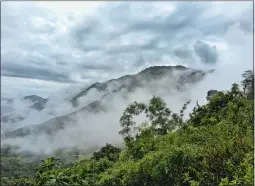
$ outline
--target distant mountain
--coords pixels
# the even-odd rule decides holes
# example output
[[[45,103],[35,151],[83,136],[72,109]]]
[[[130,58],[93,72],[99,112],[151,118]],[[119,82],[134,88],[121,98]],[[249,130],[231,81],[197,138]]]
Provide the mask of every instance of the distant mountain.
[[[45,122],[40,124],[27,126],[5,134],[4,137],[9,138],[19,136],[26,136],[31,134],[36,135],[36,134],[45,133],[49,135],[53,134],[57,131],[65,127],[72,122],[72,117],[79,113],[88,113],[92,114],[96,112],[102,112],[107,110],[104,104],[104,101],[111,96],[113,97],[118,94],[119,94],[125,97],[139,88],[144,89],[149,92],[151,91],[152,93],[156,92],[161,89],[166,88],[170,90],[183,91],[185,90],[186,85],[190,85],[195,84],[200,81],[208,74],[213,72],[213,70],[207,71],[198,70],[187,68],[183,66],[154,66],[145,69],[137,74],[133,75],[129,75],[123,76],[117,79],[112,79],[102,83],[98,82],[93,84],[87,88],[79,92],[73,97],[70,100],[70,101],[74,107],[83,106],[79,104],[79,99],[87,96],[90,91],[94,90],[100,93],[100,96],[93,101],[74,112],[72,112],[63,116],[57,117]],[[36,102],[42,104],[39,108],[43,108],[43,106],[48,100],[37,96],[33,95],[25,98]],[[159,83],[164,80],[164,88]]]
[[[8,106],[10,111],[13,111],[7,114],[6,114],[3,112],[1,112],[1,122],[5,122],[14,123],[19,122],[25,119],[25,117],[15,113],[12,108],[12,104],[14,101],[13,99],[7,98],[2,98],[2,101],[5,101],[6,105],[5,107]],[[26,96],[21,99],[28,101],[29,101],[31,105],[28,107],[34,109],[38,111],[40,111],[43,109],[44,109],[46,102],[47,104],[48,99],[46,99],[36,95],[29,95],[31,96]],[[0,109],[6,109],[2,107],[3,106],[1,105],[2,108]]]
[[[164,77],[168,78],[166,77],[172,76],[174,72],[183,71],[181,72],[187,71],[188,74],[183,74],[177,83],[178,84],[180,84],[175,88],[179,88],[182,86],[187,83],[194,83],[200,80],[204,77],[207,72],[204,72],[200,70],[193,70],[184,66],[178,65],[176,66],[153,66],[145,69],[137,74],[133,75],[126,75],[121,77],[117,79],[112,79],[102,83],[97,82],[93,84],[84,90],[80,92],[70,100],[73,104],[74,106],[78,106],[77,100],[81,97],[86,96],[88,92],[92,89],[96,89],[97,91],[105,93],[105,95],[112,92],[118,92],[121,90],[125,89],[129,92],[131,92],[140,87],[144,87],[145,82],[156,81],[163,78]],[[112,85],[116,84],[114,85],[116,85],[115,89],[111,90],[107,89]],[[214,72],[213,71],[213,70],[208,71],[208,73]],[[190,73],[188,72],[191,71]]]
[[[39,111],[43,109],[44,109],[45,104],[47,103],[48,99],[46,99],[36,95],[32,95],[28,96],[25,96],[24,99],[32,102],[33,104],[29,107],[35,109]]]
[[[5,138],[20,137],[31,135],[31,134],[36,135],[43,133],[50,135],[54,135],[55,132],[59,130],[64,129],[70,122],[75,121],[71,118],[77,114],[85,111],[87,112],[91,112],[104,111],[103,105],[100,109],[100,102],[98,101],[96,101],[86,106],[78,111],[70,113],[66,115],[57,117],[49,120],[40,124],[27,126],[28,127],[23,127],[19,129],[9,132],[4,135]]]

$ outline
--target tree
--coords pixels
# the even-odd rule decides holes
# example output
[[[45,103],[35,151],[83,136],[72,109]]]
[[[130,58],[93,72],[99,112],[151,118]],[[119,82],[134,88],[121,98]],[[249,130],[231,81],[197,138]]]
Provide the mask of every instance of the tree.
[[[244,94],[246,94],[248,99],[254,99],[254,74],[252,70],[249,70],[245,71],[242,75],[243,81],[242,79],[241,83],[243,87]]]
[[[98,160],[102,158],[106,158],[111,161],[117,161],[119,157],[119,155],[121,151],[119,148],[115,147],[110,144],[107,144],[106,142],[106,146],[102,147],[98,152],[94,152],[92,158],[93,159]]]
[[[133,117],[134,115],[138,115],[144,111],[145,111],[146,107],[146,105],[142,103],[140,103],[134,102],[134,103],[128,106],[125,110],[121,118],[120,119],[120,123],[123,128],[119,133],[120,134],[129,138],[131,137],[132,133],[132,127],[134,127],[136,123],[133,121]]]
[[[186,110],[187,106],[190,102],[190,100],[186,103],[185,103],[180,111],[180,114],[174,113],[170,111],[166,104],[161,98],[155,96],[150,100],[148,105],[141,103],[135,102],[129,105],[125,110],[121,118],[120,119],[120,123],[123,128],[122,129],[119,133],[120,134],[124,136],[125,136],[125,142],[129,142],[133,140],[132,134],[133,136],[138,135],[131,133],[140,128],[136,126],[136,122],[133,121],[133,116],[140,115],[143,111],[146,115],[146,116],[149,120],[148,126],[150,126],[150,130],[154,131],[155,135],[165,135],[169,132],[173,130],[177,127],[182,127],[184,124],[183,118],[184,116],[184,111]]]
[[[218,92],[217,90],[211,90],[207,92],[207,98],[206,96],[207,101],[210,101],[212,97],[216,95]]]

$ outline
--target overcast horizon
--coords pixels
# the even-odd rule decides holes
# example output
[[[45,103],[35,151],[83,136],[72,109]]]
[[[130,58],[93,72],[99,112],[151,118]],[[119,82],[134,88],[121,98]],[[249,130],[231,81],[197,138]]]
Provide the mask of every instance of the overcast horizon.
[[[234,55],[238,56],[242,62],[238,62],[240,67],[235,74],[252,68],[252,56],[248,55],[252,49],[252,42],[246,45],[242,45],[244,37],[251,38],[253,30],[253,2],[155,2],[101,2],[97,1],[91,2],[87,1],[71,2],[5,2],[1,2],[1,97],[14,97],[18,95],[30,95],[34,94],[45,97],[53,92],[76,85],[85,86],[98,81],[104,81],[127,74],[131,74],[153,65],[185,65],[192,68],[220,68],[222,64],[237,65],[226,59],[232,59]],[[236,55],[230,49],[233,45],[242,46],[243,50]],[[243,35],[243,37],[235,37],[233,33]],[[233,56],[228,58],[229,54]]]

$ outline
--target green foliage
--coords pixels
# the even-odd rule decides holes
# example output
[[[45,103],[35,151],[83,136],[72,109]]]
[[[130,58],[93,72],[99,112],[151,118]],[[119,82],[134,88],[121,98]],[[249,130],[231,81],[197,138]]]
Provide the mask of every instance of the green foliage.
[[[212,97],[218,93],[218,91],[216,90],[211,90],[207,92],[207,98],[206,96],[207,101],[210,101]]]
[[[115,147],[110,144],[106,144],[106,146],[102,147],[99,152],[94,152],[93,155],[92,159],[98,160],[102,158],[106,158],[111,161],[117,161],[119,157],[119,154],[121,151],[119,148]]]
[[[147,105],[143,103],[139,103],[135,102],[128,107],[126,109],[123,114],[123,115],[120,120],[121,126],[123,127],[121,131],[119,133],[124,136],[126,136],[126,142],[132,141],[133,132],[137,129],[136,124],[133,120],[133,116],[141,114],[143,112],[145,113],[150,122],[149,129],[150,131],[154,131],[155,136],[161,135],[165,135],[169,132],[174,130],[177,127],[181,127],[184,125],[183,116],[188,104],[191,102],[189,101],[183,105],[182,110],[181,108],[180,114],[174,113],[173,113],[166,107],[166,103],[160,98],[154,96],[150,101],[148,105]],[[138,132],[141,132],[148,129],[148,128],[144,129],[142,129]],[[138,138],[140,134],[136,134],[136,138]]]
[[[253,120],[253,102],[247,94],[247,92],[241,91],[238,84],[233,84],[231,90],[227,91],[212,91],[208,93],[208,104],[200,106],[199,104],[195,107],[187,120],[183,119],[185,109],[190,102],[189,100],[182,108],[179,114],[173,113],[166,107],[166,103],[161,98],[153,97],[150,101],[148,105],[136,102],[126,108],[120,120],[122,128],[120,132],[124,137],[125,147],[123,151],[109,144],[93,154],[92,158],[78,162],[69,167],[62,167],[60,160],[52,157],[44,160],[38,168],[37,173],[33,178],[15,180],[15,185],[95,185],[110,186],[129,185],[136,186],[145,185],[152,186],[156,185],[181,186],[210,186],[253,185],[254,166],[253,165],[254,160],[253,153],[254,149],[253,142],[254,127]],[[137,127],[132,117],[145,112],[148,122],[142,126]],[[247,91],[249,86],[245,80]]]
[[[35,175],[36,171],[37,165],[35,162],[29,161],[21,156],[3,156],[2,154],[1,159],[1,185],[8,185],[9,181],[15,179],[25,177],[31,177]]]

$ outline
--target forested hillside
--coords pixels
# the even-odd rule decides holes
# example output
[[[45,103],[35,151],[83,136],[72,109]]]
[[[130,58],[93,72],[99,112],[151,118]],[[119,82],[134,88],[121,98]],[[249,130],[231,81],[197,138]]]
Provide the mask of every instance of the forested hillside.
[[[254,140],[253,136],[254,132],[254,76],[252,71],[246,71],[243,75],[243,80],[240,84],[233,84],[231,89],[227,91],[215,90],[208,90],[207,98],[208,103],[204,105],[197,105],[189,115],[187,119],[184,118],[184,113],[190,102],[185,103],[179,113],[174,113],[167,107],[165,102],[159,97],[153,97],[148,104],[140,103],[139,100],[129,105],[124,111],[120,121],[122,129],[119,133],[124,137],[124,149],[120,149],[109,144],[107,144],[98,151],[94,152],[91,158],[84,158],[68,164],[55,157],[50,157],[41,162],[39,165],[33,165],[29,170],[35,169],[34,174],[26,173],[21,176],[12,175],[2,180],[2,185],[22,185],[26,186],[43,185],[103,185],[107,186],[112,185],[122,185],[139,186],[143,185],[194,186],[208,186],[253,185],[254,167]],[[141,114],[145,114],[149,122],[136,124],[134,118]],[[5,171],[1,165],[2,172]]]

